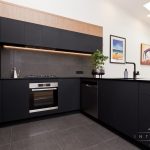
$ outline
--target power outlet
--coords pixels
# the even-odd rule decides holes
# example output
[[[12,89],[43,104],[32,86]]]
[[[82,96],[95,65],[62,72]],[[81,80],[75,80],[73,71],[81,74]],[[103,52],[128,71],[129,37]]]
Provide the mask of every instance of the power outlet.
[[[82,71],[76,71],[76,74],[84,74],[84,72]]]

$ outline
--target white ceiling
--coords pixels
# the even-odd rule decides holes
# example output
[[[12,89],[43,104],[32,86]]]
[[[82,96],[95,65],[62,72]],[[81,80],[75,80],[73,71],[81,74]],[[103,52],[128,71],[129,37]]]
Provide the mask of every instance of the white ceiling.
[[[150,14],[150,11],[149,11],[143,7],[143,4],[147,3],[145,2],[150,2],[150,0],[112,0],[113,2],[120,5],[120,7],[124,8],[125,9],[132,15],[133,15],[139,19],[142,20],[150,25],[150,17],[147,17],[148,14]]]

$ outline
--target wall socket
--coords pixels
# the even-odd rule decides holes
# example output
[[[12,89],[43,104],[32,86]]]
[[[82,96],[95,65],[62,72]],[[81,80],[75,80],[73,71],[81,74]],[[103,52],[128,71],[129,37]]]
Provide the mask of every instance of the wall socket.
[[[84,74],[84,71],[76,71],[76,74]]]

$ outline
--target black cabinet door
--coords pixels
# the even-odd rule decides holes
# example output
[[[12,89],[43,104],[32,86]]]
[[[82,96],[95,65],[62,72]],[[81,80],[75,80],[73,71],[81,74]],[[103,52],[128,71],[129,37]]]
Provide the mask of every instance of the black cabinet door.
[[[150,130],[150,83],[146,83],[142,82],[144,83],[140,83],[139,94],[139,131],[142,132],[149,132]]]
[[[102,49],[102,39],[103,38],[94,36],[81,33],[74,32],[65,30],[60,30],[59,33],[59,46],[61,49],[68,50],[78,51],[87,52],[92,52],[96,50],[97,49]]]
[[[1,84],[1,80],[0,82],[0,122],[2,122],[2,92],[1,89],[2,91]]]
[[[12,44],[23,44],[24,46],[25,42],[24,26],[24,22],[11,19],[5,18],[0,18],[1,20],[0,35],[0,42]]]
[[[29,107],[29,102],[28,104],[29,99],[28,94],[29,96],[28,89],[28,85],[27,81],[21,80],[3,80],[2,83],[2,90],[3,106],[3,120],[4,122],[9,121],[15,120],[24,119],[28,117]]]
[[[75,110],[79,110],[80,108],[80,80],[78,79],[61,79],[59,80],[58,97],[58,105],[60,112],[66,112]]]
[[[98,94],[97,90],[98,92],[98,88],[97,81],[95,80],[81,80],[81,111],[86,113],[87,114],[91,115],[93,117],[98,119]]]
[[[27,23],[26,21],[25,26],[25,35],[26,45],[31,46],[42,46],[42,38],[43,26],[41,25],[31,23]]]
[[[129,81],[114,81],[108,80],[110,81],[104,80],[99,83],[103,85],[102,86],[101,91],[99,91],[100,98],[99,107],[100,107],[99,112],[99,119],[109,125],[113,127],[119,131],[131,137],[132,137],[137,133],[138,125],[138,84],[137,82]]]
[[[53,49],[59,48],[58,41],[59,37],[60,39],[59,34],[59,29],[54,28],[50,27],[44,26],[42,32],[42,46],[48,48],[53,48],[51,49],[55,48]]]

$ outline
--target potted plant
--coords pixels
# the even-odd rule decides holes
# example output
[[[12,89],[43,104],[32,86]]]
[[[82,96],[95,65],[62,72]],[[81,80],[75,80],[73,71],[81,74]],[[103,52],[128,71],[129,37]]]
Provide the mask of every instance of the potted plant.
[[[92,60],[92,62],[94,69],[93,68],[92,73],[95,77],[97,75],[101,75],[101,78],[103,74],[104,76],[105,72],[103,66],[105,62],[108,58],[107,56],[103,55],[102,51],[97,49],[91,56]]]

